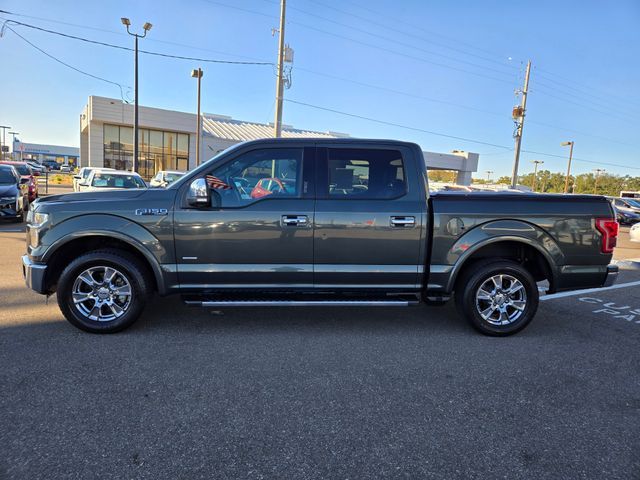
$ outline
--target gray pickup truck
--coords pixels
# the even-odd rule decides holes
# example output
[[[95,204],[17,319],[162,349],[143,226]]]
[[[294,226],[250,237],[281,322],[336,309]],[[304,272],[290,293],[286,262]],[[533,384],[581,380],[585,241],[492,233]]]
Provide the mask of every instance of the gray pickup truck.
[[[123,330],[138,318],[151,295],[181,294],[188,304],[214,308],[250,306],[410,306],[424,302],[438,306],[454,295],[459,312],[480,332],[491,335],[510,335],[524,328],[534,318],[539,302],[539,282],[546,280],[548,292],[604,286],[616,280],[617,266],[609,265],[619,229],[611,205],[604,197],[492,193],[429,194],[425,164],[420,147],[411,143],[382,140],[334,139],[274,139],[243,143],[226,150],[165,189],[136,189],[54,195],[38,200],[28,214],[27,253],[22,259],[27,286],[44,295],[56,293],[63,315],[76,327],[90,332],[107,333]]]

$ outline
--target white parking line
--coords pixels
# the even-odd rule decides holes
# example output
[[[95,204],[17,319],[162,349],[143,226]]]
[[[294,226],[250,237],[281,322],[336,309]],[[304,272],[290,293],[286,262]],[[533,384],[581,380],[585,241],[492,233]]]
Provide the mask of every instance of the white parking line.
[[[640,285],[640,281],[635,281],[631,282],[614,285],[609,287],[604,287],[564,292],[563,292],[542,296],[540,298],[541,301],[572,296],[581,295],[585,294],[610,290],[629,287],[636,286]]]

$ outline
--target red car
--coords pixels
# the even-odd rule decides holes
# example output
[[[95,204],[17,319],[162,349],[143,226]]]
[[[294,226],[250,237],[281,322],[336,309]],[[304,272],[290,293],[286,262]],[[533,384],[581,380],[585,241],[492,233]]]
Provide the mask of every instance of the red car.
[[[37,182],[35,178],[39,173],[33,171],[26,162],[8,161],[1,161],[0,164],[4,164],[13,166],[17,170],[21,177],[22,183],[28,185],[28,193],[29,203],[33,202],[38,196],[38,189]]]

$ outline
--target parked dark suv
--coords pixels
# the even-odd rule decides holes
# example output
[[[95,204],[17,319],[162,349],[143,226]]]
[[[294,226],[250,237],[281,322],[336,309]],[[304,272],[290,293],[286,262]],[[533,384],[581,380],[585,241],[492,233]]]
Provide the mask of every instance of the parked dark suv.
[[[24,221],[27,211],[29,203],[28,198],[28,190],[26,185],[18,173],[13,166],[0,164],[0,218],[10,219],[16,222]]]

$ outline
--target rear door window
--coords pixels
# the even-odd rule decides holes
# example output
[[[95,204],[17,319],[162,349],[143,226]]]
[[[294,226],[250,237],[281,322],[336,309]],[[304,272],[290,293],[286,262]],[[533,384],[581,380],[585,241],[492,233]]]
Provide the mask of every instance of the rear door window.
[[[401,153],[396,150],[374,149],[365,149],[329,148],[327,160],[328,173],[327,178],[327,192],[330,199],[391,199],[400,197],[406,194],[407,190],[404,163]]]

